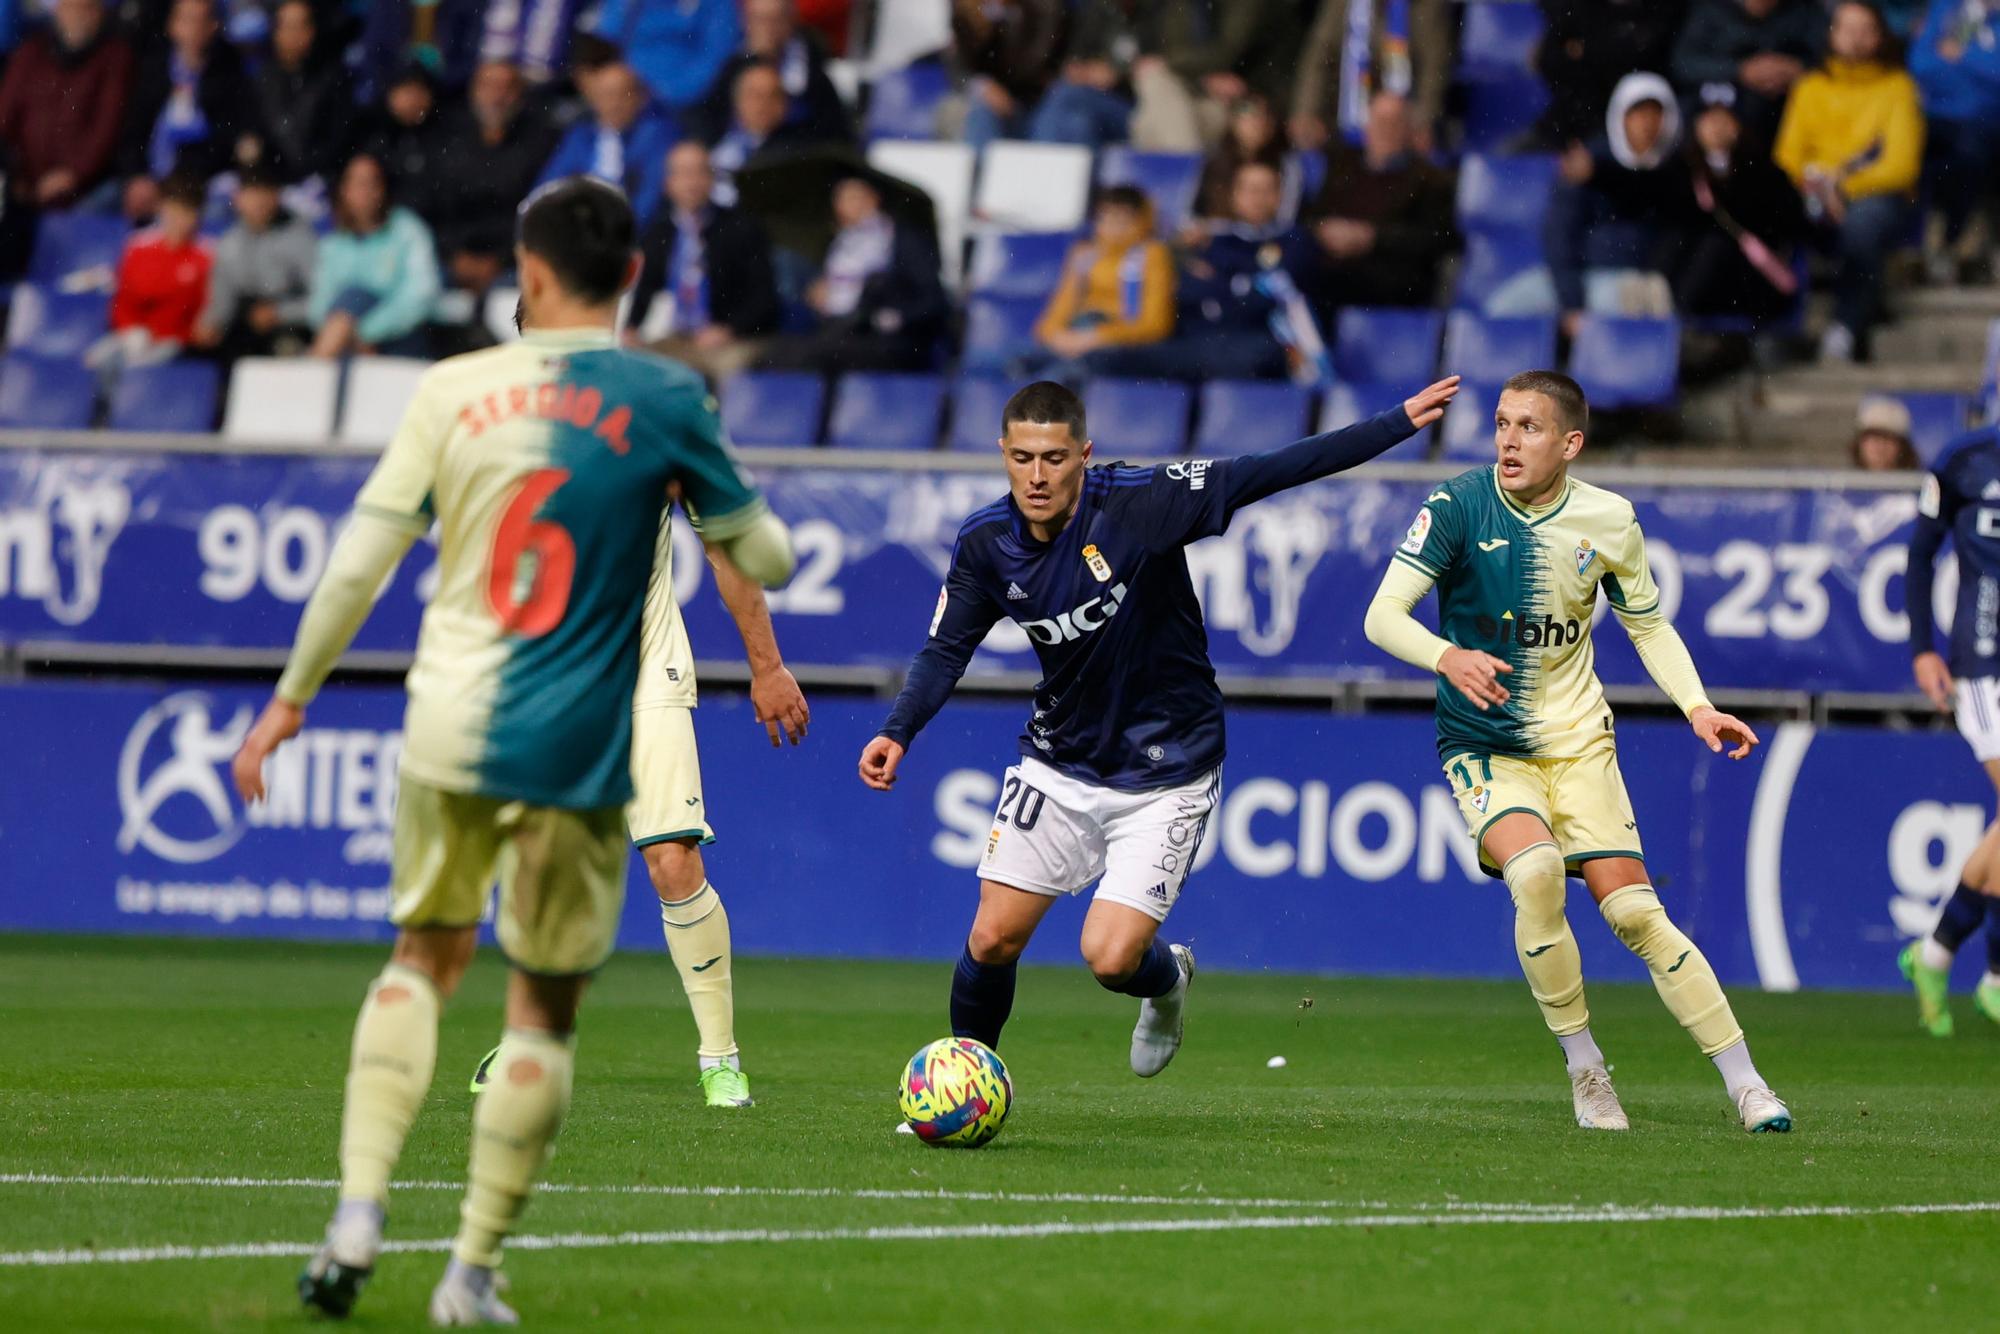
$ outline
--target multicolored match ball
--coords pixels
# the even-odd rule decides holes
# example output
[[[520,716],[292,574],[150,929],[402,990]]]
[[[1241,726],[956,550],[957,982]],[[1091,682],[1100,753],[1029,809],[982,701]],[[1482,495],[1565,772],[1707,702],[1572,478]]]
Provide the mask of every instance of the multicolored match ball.
[[[1007,1069],[996,1052],[972,1038],[953,1037],[937,1040],[917,1052],[905,1066],[900,1086],[900,1110],[907,1123],[923,1142],[938,1147],[976,1148],[989,1142],[999,1133],[1011,1107],[1013,1092]]]

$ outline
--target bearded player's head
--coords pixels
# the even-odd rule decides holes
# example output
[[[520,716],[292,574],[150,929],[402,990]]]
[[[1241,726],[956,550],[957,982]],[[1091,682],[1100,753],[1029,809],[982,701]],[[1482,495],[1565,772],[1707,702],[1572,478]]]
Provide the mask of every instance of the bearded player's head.
[[[640,268],[633,211],[621,191],[587,177],[572,177],[551,183],[531,194],[519,209],[516,254],[521,294],[516,323],[523,328],[608,327],[615,325],[619,298],[636,280]]]
[[[1054,381],[1038,381],[1015,392],[1003,409],[1001,448],[1009,476],[1012,498],[1032,528],[1048,530],[1037,534],[1045,540],[1066,525],[1080,498],[1091,450],[1082,402],[1073,391]]]
[[[1535,505],[1554,498],[1565,482],[1567,467],[1584,447],[1589,411],[1585,393],[1573,379],[1557,372],[1537,370],[1515,374],[1504,385],[1495,416],[1496,474],[1501,490],[1524,504]]]

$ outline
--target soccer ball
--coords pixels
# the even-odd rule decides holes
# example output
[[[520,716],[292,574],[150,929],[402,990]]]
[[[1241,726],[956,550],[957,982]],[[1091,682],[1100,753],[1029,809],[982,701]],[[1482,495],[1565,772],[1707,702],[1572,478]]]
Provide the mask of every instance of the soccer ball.
[[[956,1037],[937,1040],[917,1052],[906,1065],[901,1081],[900,1111],[918,1137],[932,1146],[974,1148],[991,1141],[1000,1131],[1010,1109],[1013,1092],[1010,1077],[998,1054],[983,1044],[970,1038]]]

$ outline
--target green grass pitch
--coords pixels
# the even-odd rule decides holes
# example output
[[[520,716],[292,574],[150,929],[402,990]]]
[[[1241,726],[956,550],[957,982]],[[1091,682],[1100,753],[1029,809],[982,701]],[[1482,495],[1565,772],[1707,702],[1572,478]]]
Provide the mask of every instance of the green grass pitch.
[[[1993,1154],[2000,1034],[1963,1004],[1957,1040],[1923,1038],[1905,996],[1736,996],[1760,1063],[1801,1120],[1792,1136],[1745,1136],[1732,1122],[1718,1079],[1645,988],[1595,987],[1595,1026],[1635,1127],[1623,1136],[1577,1130],[1559,1060],[1522,985],[1206,973],[1195,984],[1185,1049],[1162,1078],[1141,1083],[1124,1068],[1133,1002],[1102,993],[1081,969],[1027,969],[1005,1045],[1018,1100],[1001,1139],[976,1153],[934,1150],[891,1132],[900,1062],[944,1029],[946,965],[739,961],[739,1027],[759,1106],[734,1115],[698,1105],[686,1002],[663,955],[615,960],[584,1011],[575,1102],[543,1194],[505,1268],[531,1328],[1183,1330],[1669,1328],[1993,1328],[1992,1265],[2000,1218]],[[291,1280],[330,1209],[342,1078],[353,1012],[384,951],[283,945],[32,939],[0,937],[0,1327],[18,1330],[302,1328]],[[417,1249],[386,1256],[351,1323],[359,1331],[416,1328],[454,1223],[468,1129],[467,1076],[497,1034],[502,971],[483,958],[444,1020],[437,1082],[403,1159],[390,1236]],[[145,1259],[155,1248],[258,1248],[266,1253]],[[51,1264],[52,1252],[106,1251],[98,1263]]]

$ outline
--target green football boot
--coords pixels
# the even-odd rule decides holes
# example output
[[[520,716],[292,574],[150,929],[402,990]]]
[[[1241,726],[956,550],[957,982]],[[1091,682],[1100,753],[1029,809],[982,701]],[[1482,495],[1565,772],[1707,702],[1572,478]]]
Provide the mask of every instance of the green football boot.
[[[1898,956],[1899,968],[1912,985],[1918,999],[1920,1026],[1936,1038],[1952,1037],[1954,1030],[1953,1020],[1948,1005],[1948,971],[1926,966],[1921,959],[1921,941],[1911,941]]]
[[[747,1077],[739,1070],[725,1063],[710,1068],[701,1072],[699,1080],[708,1107],[741,1108],[754,1106]]]
[[[2000,984],[1989,975],[1981,981],[1975,993],[1975,1007],[1995,1024],[2000,1024]]]
[[[496,1046],[483,1057],[476,1067],[470,1082],[469,1091],[473,1094],[479,1094],[489,1081],[491,1068],[501,1049]]]

